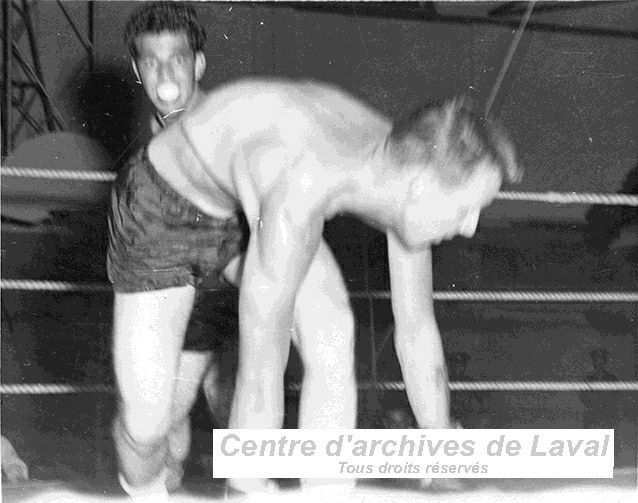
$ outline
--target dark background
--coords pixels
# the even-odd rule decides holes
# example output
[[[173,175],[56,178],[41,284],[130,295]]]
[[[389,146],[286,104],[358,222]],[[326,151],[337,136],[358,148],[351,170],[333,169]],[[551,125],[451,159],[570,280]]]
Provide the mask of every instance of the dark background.
[[[332,82],[365,99],[391,117],[399,117],[423,101],[463,94],[482,104],[489,95],[525,6],[493,2],[467,3],[198,3],[193,4],[208,32],[204,89],[247,75],[313,78]],[[638,8],[636,3],[596,2],[561,4],[541,2],[537,5],[493,107],[514,139],[526,173],[522,184],[506,189],[526,191],[635,192],[636,127]],[[633,291],[638,283],[635,243],[611,250],[608,245],[621,229],[636,223],[635,211],[608,210],[589,206],[497,201],[483,213],[477,236],[471,240],[456,239],[434,249],[436,290]],[[622,381],[638,378],[638,307],[634,304],[437,302],[437,313],[447,356],[463,350],[469,358],[462,380],[580,381],[593,371],[588,352],[604,346],[609,352],[608,369]],[[108,153],[115,171],[132,146],[146,139],[149,109],[141,86],[137,86],[122,36],[124,24],[136,2],[93,2],[95,55],[92,68],[55,2],[35,2],[33,16],[46,84],[72,131],[94,138]],[[112,382],[109,355],[111,294],[2,291],[2,382]],[[2,395],[3,430],[41,478],[64,478],[64,470],[89,476],[113,469],[107,427],[114,403],[109,395],[88,395],[50,397]],[[72,202],[48,212],[45,220],[23,222],[13,206],[11,186],[3,179],[2,277],[9,279],[46,279],[105,282],[103,200]],[[477,392],[485,406],[480,424],[485,427],[582,427],[586,411],[580,395],[574,392]],[[352,291],[389,289],[384,238],[354,220],[339,218],[326,225],[326,235],[341,265],[348,285]],[[393,348],[390,306],[387,300],[352,299],[357,318],[357,374],[362,382],[401,379]],[[636,393],[612,392],[617,408],[609,412],[619,437],[617,464],[636,464]],[[385,408],[406,405],[402,392],[361,392],[360,425],[376,426]],[[2,162],[9,164],[35,133],[24,127]],[[64,2],[78,24],[88,23],[86,2]],[[204,434],[211,420],[200,402],[195,411],[195,428]],[[30,206],[48,208],[37,196],[40,182],[34,182]],[[205,443],[197,443],[193,457],[205,456]],[[292,362],[290,379],[299,380],[298,363]],[[41,162],[57,165],[64,161],[49,159],[44,148]],[[294,413],[294,394],[289,400]]]

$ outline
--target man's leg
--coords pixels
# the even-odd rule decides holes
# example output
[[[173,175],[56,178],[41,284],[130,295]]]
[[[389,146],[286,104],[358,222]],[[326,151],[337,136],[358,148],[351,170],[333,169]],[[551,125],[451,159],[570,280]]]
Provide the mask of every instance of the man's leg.
[[[203,380],[204,375],[210,365],[212,355],[210,351],[197,351],[183,350],[180,356],[178,370],[174,383],[173,400],[171,410],[171,424],[168,441],[169,456],[167,462],[169,470],[166,486],[171,492],[180,486],[183,475],[183,464],[190,452],[191,438],[191,430],[190,413],[196,401],[199,387]]]
[[[315,258],[301,287],[297,301],[295,315],[297,332],[294,337],[304,365],[304,378],[301,395],[299,421],[299,428],[355,428],[357,396],[354,372],[354,319],[347,291],[339,268],[326,243],[322,242]]]
[[[228,428],[235,385],[235,376],[238,363],[238,350],[239,340],[236,325],[228,324],[232,328],[227,330],[223,337],[228,338],[225,343],[216,347],[215,356],[203,379],[202,387],[209,409],[218,428]],[[243,271],[244,254],[238,254],[230,261],[223,272],[223,277],[236,288],[239,288]],[[235,305],[230,308],[233,316],[238,317],[237,306]]]
[[[145,487],[156,489],[164,484],[166,455],[168,447],[167,437],[170,427],[171,402],[174,382],[185,331],[192,307],[195,289],[191,286],[180,287],[147,292],[127,293],[116,293],[114,305],[114,364],[120,400],[118,415],[114,424],[114,436],[118,453],[122,484],[128,492],[143,492]]]
[[[357,393],[354,370],[354,319],[347,290],[341,275],[340,269],[326,243],[323,241],[302,285],[296,304],[296,331],[294,341],[298,348],[304,365],[304,376],[300,400],[299,419],[299,428],[356,428]],[[334,480],[306,479],[301,481],[303,487],[319,486],[338,483],[347,486],[354,486],[354,480]]]
[[[203,378],[202,387],[209,410],[214,420],[216,427],[221,428],[228,428],[234,388],[234,372],[236,365],[232,369],[232,376],[224,367],[214,360]]]

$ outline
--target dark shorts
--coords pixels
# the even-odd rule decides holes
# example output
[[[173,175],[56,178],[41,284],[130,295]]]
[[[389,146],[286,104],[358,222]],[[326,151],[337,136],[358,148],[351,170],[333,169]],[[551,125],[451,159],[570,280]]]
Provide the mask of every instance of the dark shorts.
[[[222,277],[222,272],[231,260],[244,250],[248,232],[242,216],[238,215],[228,219],[215,218],[202,212],[174,190],[156,173],[148,158],[146,148],[142,148],[124,166],[112,188],[111,209],[109,216],[109,245],[107,255],[107,271],[115,292],[141,292],[188,285],[222,293],[227,297],[230,286]],[[197,320],[203,297],[198,293],[189,331]]]

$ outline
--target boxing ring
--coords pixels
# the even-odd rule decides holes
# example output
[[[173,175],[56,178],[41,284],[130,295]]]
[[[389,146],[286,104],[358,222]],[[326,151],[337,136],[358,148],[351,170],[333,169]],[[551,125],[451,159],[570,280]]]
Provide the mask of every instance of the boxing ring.
[[[378,487],[366,480],[347,499],[354,501],[492,501],[503,499],[510,501],[559,501],[567,497],[594,498],[604,501],[632,501],[638,493],[635,466],[615,471],[613,479],[584,480],[492,479],[468,479],[464,491],[457,493],[441,493],[415,492],[408,481],[401,486],[383,484]],[[638,292],[586,291],[455,291],[434,291],[434,300],[438,302],[452,301],[474,303],[487,302],[520,303],[627,303],[638,304]],[[565,392],[573,391],[599,393],[638,391],[638,381],[612,381],[606,382],[576,381],[451,381],[448,388],[453,391],[505,391],[530,392],[542,391]],[[70,489],[63,483],[49,482],[30,482],[23,484],[4,486],[3,495],[6,501],[105,501],[120,500],[104,491],[78,491]],[[496,199],[511,201],[530,201],[551,204],[584,204],[638,206],[638,196],[624,194],[501,192]],[[2,395],[61,395],[91,393],[114,393],[113,387],[106,384],[40,383],[3,384],[0,388]],[[28,280],[1,278],[0,287],[6,291],[68,292],[107,293],[111,291],[110,285],[105,283]],[[54,170],[8,167],[2,166],[2,177],[41,178],[106,183],[115,179],[115,173],[68,170]],[[190,493],[178,493],[171,497],[171,501],[207,501],[225,497],[216,483],[203,490],[212,496],[203,498]],[[372,382],[359,382],[359,388],[365,390],[401,391],[406,389],[401,381]],[[350,292],[352,299],[368,299],[372,316],[372,299],[390,299],[389,291],[374,291],[369,289]],[[296,501],[299,496],[294,490],[275,496],[237,498],[242,501]],[[344,495],[337,492],[328,494],[315,494],[317,501],[333,501]],[[294,391],[300,389],[297,384],[289,384],[288,389]]]

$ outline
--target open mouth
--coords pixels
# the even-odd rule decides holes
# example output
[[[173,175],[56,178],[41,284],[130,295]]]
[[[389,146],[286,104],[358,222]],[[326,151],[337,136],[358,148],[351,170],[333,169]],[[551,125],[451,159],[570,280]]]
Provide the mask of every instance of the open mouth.
[[[180,93],[179,88],[176,84],[172,83],[162,83],[157,86],[156,93],[158,99],[164,103],[172,103],[176,101],[179,97]]]

